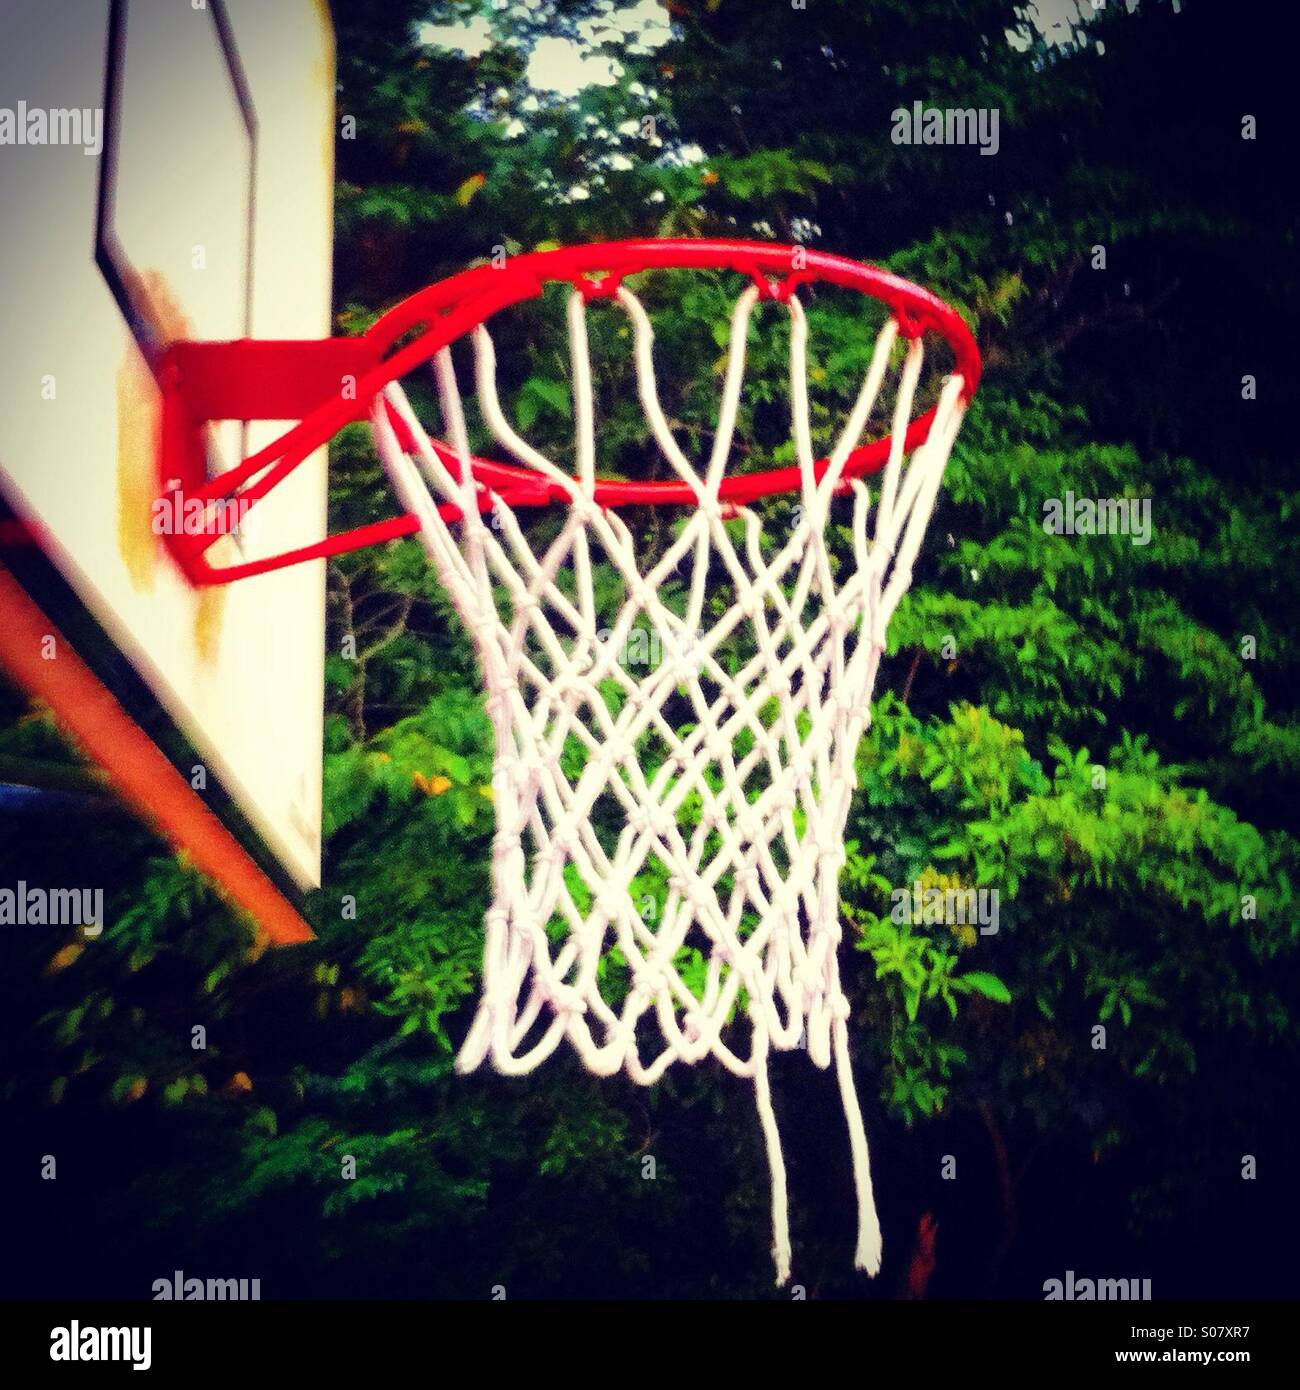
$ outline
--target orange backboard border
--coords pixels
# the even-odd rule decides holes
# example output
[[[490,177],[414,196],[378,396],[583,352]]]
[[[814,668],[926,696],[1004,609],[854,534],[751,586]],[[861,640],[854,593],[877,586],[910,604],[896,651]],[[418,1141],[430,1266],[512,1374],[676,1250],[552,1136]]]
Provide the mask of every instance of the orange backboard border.
[[[0,666],[18,687],[51,707],[60,723],[90,757],[103,766],[119,796],[221,887],[237,907],[249,912],[270,944],[290,946],[315,937],[301,914],[302,894],[270,855],[257,852],[258,840],[209,767],[206,798],[193,789],[177,768],[204,762],[121,655],[116,653],[112,671],[92,669],[93,652],[113,653],[113,645],[34,544],[18,542],[0,552]],[[49,635],[56,638],[56,659],[45,660],[42,646]],[[48,612],[56,607],[67,616],[63,627],[54,623]],[[50,602],[62,596],[72,602]]]

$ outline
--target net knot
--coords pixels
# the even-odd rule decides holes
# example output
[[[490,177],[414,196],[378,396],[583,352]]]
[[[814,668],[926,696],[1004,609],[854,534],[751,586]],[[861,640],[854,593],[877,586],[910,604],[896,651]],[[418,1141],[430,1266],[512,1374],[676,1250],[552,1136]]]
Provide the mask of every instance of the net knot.
[[[853,625],[854,613],[850,604],[837,597],[826,605],[826,613],[829,629],[837,633],[846,631]]]
[[[773,910],[779,919],[787,922],[797,916],[799,903],[799,896],[797,891],[787,885],[782,887],[772,900]]]
[[[654,837],[662,841],[667,841],[676,827],[676,820],[657,803],[653,806],[643,806],[628,814],[628,823],[637,835]]]
[[[573,846],[569,830],[556,827],[551,833],[550,854],[553,860],[562,862],[567,860],[571,855]]]
[[[825,846],[819,850],[817,857],[819,866],[822,872],[835,873],[846,860],[846,854],[842,846]]]
[[[643,961],[636,969],[634,990],[644,997],[652,997],[668,988],[667,974],[662,966],[654,965]]]
[[[772,795],[771,805],[774,812],[788,812],[794,810],[798,804],[798,798],[793,784],[795,779],[806,780],[808,770],[804,767],[792,771],[784,782],[775,789]]]
[[[600,916],[611,922],[618,920],[621,911],[631,905],[631,898],[625,893],[611,887],[597,895],[593,903],[592,917]]]
[[[813,929],[815,934],[824,938],[836,946],[842,938],[842,928],[837,917],[817,922]]]
[[[504,717],[511,713],[511,696],[518,691],[518,683],[513,677],[502,676],[491,679],[485,705],[490,717]]]
[[[680,892],[690,905],[698,920],[706,918],[712,910],[716,910],[717,905],[716,898],[707,893],[705,886],[697,877],[693,876],[685,881]]]
[[[572,1015],[580,1015],[587,1013],[587,1003],[582,997],[579,991],[557,979],[544,979],[539,977],[539,986],[553,1009],[558,1013]]]
[[[749,894],[751,898],[755,898],[761,886],[761,879],[757,867],[750,862],[735,870],[734,878],[737,885]]]
[[[588,692],[590,682],[586,679],[587,674],[585,670],[571,666],[555,674],[549,682],[551,695],[557,701],[561,702],[573,697],[580,699]]]
[[[681,654],[674,658],[670,670],[670,681],[673,686],[688,685],[699,675],[699,663]]]
[[[766,610],[766,600],[756,587],[750,587],[737,597],[735,606],[739,608],[751,621],[756,621]]]
[[[803,963],[794,973],[795,982],[803,992],[805,1003],[805,1010],[811,1008],[815,1001],[821,1000],[824,994],[825,987],[824,970],[811,963]]]

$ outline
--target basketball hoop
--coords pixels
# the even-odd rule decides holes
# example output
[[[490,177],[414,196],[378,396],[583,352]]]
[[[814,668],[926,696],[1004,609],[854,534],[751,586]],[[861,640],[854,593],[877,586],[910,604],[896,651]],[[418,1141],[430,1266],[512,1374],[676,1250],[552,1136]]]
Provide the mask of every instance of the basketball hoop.
[[[778,1285],[791,1273],[785,1169],[767,1076],[770,1052],[805,1047],[818,1068],[835,1067],[849,1133],[859,1212],[855,1265],[875,1275],[882,1253],[865,1132],[850,1068],[847,1001],[838,972],[838,877],[860,743],[891,615],[907,589],[951,448],[981,370],[974,342],[960,317],[930,294],[880,270],[806,249],[726,241],[639,241],[570,248],[474,269],[422,292],[390,312],[359,340],[310,345],[180,345],[170,363],[170,473],[210,501],[259,498],[347,422],[368,415],[376,447],[406,515],[267,561],[215,570],[204,557],[215,536],[175,536],[172,550],[195,583],[218,583],[400,535],[417,535],[478,649],[496,741],[493,789],[497,819],[480,1007],[456,1062],[464,1073],[487,1061],[504,1074],[530,1073],[567,1038],[591,1071],[653,1085],[673,1063],[712,1059],[753,1082],[771,1170],[774,1259]],[[750,280],[734,303],[716,427],[707,459],[697,468],[679,444],[659,399],[650,314],[625,280],[661,268],[737,271]],[[489,321],[555,281],[565,282],[577,470],[571,475],[516,430],[501,404]],[[888,307],[862,385],[829,454],[815,457],[808,387],[808,321],[797,290],[820,281],[863,293]],[[600,480],[588,317],[593,311],[626,315],[639,404],[670,479]],[[759,301],[774,301],[788,313],[791,467],[751,473],[728,471],[745,379],[749,324]],[[196,427],[235,405],[303,422],[213,484],[195,480],[185,465]],[[464,339],[472,347],[478,411],[509,464],[474,455],[450,345]],[[680,522],[662,554],[643,561],[621,506],[675,505]],[[432,437],[408,401],[399,378],[432,360],[440,399],[440,437]],[[929,334],[946,341],[954,363],[931,408],[913,416]],[[800,504],[786,535],[771,536],[752,503],[785,491]],[[632,632],[649,628],[668,655],[640,671],[622,657]],[[519,513],[542,504],[565,509],[537,550]],[[887,379],[894,387],[889,435],[861,442]],[[851,542],[839,556],[827,534],[835,498],[851,509]],[[355,378],[352,395],[337,395],[339,375]],[[730,592],[720,614],[708,600]]]
[[[159,479],[160,491],[209,505],[208,524],[163,537],[177,564],[195,587],[223,584],[315,559],[327,558],[418,532],[415,514],[379,521],[283,554],[226,566],[211,565],[206,553],[227,531],[237,508],[220,505],[237,497],[245,511],[263,498],[310,454],[330,441],[346,424],[365,419],[378,393],[499,312],[540,295],[548,282],[574,283],[589,299],[611,298],[628,275],[652,269],[732,269],[752,279],[760,298],[787,301],[799,285],[822,282],[862,293],[889,307],[905,339],[931,333],[947,341],[968,402],[981,375],[978,349],[962,318],[932,294],[881,269],[811,249],[744,241],[666,239],[593,244],[537,253],[470,269],[415,294],[391,310],[360,337],[306,341],[176,342],[160,356],[156,368],[164,404]],[[204,445],[204,426],[220,420],[296,420],[301,422],[239,465],[210,479]],[[472,456],[477,505],[489,508],[494,494],[514,508],[562,503],[569,493],[526,468]],[[603,506],[694,504],[694,491],[680,481],[630,483],[599,480],[594,499]],[[799,468],[780,468],[723,478],[719,500],[738,505],[802,487]],[[851,451],[842,471],[842,483],[880,471],[889,456],[891,439],[883,438]],[[933,408],[907,424],[906,449],[913,450],[927,438],[934,416]],[[459,463],[443,444],[433,445],[454,469]],[[819,476],[830,460],[820,458],[813,467]]]

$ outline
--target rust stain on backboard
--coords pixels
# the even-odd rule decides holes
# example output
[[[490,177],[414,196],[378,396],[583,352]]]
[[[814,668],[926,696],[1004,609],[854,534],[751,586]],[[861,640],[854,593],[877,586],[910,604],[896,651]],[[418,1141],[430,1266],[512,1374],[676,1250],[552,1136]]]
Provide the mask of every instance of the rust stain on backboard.
[[[161,490],[158,469],[161,423],[161,400],[152,373],[137,344],[131,339],[116,374],[117,413],[117,443],[118,547],[134,589],[151,593],[159,564],[164,564],[159,537],[154,530],[154,504]],[[207,587],[194,592],[192,638],[200,663],[210,666],[218,652],[226,595],[221,587]],[[193,337],[189,323],[161,273],[150,270],[140,272],[138,288],[150,306],[167,341]]]
[[[156,460],[159,441],[160,403],[154,379],[135,341],[130,340],[116,375],[117,416],[117,544],[133,588],[141,592],[152,592],[158,558],[156,539],[152,530],[152,505],[156,492]]]
[[[204,664],[210,664],[215,660],[219,648],[221,625],[224,614],[226,590],[220,586],[210,586],[198,590],[195,595],[196,603],[194,613],[193,634],[198,655]]]
[[[336,80],[336,51],[332,19],[326,0],[317,0],[316,6],[322,30],[322,49],[320,61],[312,64],[312,80],[326,96],[326,109],[332,111]],[[323,164],[329,196],[329,219],[333,217],[333,199],[335,144],[335,127],[327,120],[324,125],[323,137]]]

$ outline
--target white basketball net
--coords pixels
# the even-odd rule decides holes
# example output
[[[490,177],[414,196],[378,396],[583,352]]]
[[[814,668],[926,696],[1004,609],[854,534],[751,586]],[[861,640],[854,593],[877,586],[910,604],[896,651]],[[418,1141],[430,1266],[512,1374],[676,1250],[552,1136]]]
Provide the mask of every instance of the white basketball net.
[[[482,326],[473,334],[479,407],[494,436],[509,453],[562,488],[571,501],[559,535],[535,555],[513,510],[496,497],[493,516],[481,516],[462,403],[449,349],[435,359],[446,441],[459,460],[459,479],[440,459],[397,384],[389,385],[372,412],[376,443],[401,502],[420,518],[422,543],[478,647],[497,744],[493,783],[497,822],[480,1007],[456,1065],[467,1072],[485,1060],[512,1076],[532,1071],[567,1037],[591,1071],[653,1085],[673,1062],[712,1058],[753,1083],[770,1163],[777,1284],[788,1279],[791,1256],[783,1156],[768,1083],[768,1051],[804,1047],[820,1069],[834,1061],[850,1136],[859,1212],[855,1265],[875,1275],[882,1259],[866,1139],[849,1063],[848,1002],[840,984],[837,880],[859,741],[870,720],[870,700],[889,620],[908,583],[964,407],[961,377],[945,380],[927,441],[906,457],[903,443],[924,356],[920,337],[911,340],[898,373],[890,450],[872,520],[868,485],[853,480],[853,564],[837,565],[824,538],[832,499],[882,388],[899,328],[892,318],[880,332],[865,380],[820,482],[815,479],[807,383],[807,320],[796,296],[789,296],[791,430],[802,481],[799,512],[785,540],[767,538],[756,513],[719,503],[745,372],[746,331],[759,290],[749,287],[736,302],[716,436],[702,473],[682,454],[657,399],[649,315],[626,287],[614,295],[633,325],[638,390],[651,433],[668,464],[697,498],[665,553],[643,572],[631,532],[618,514],[595,503],[595,412],[584,297],[575,289],[568,307],[578,477],[573,479],[519,436],[501,412],[492,339]],[[623,659],[636,627],[658,636],[663,660],[641,668]],[[616,844],[597,834],[597,803],[618,813]],[[735,602],[718,618],[706,602],[724,575]],[[399,444],[385,401],[413,435],[414,459]],[[650,914],[641,888],[650,878],[667,886]],[[609,572],[622,587],[616,615],[609,616]],[[465,520],[444,522],[438,503],[458,505]],[[676,579],[685,582],[685,601],[665,602]],[[610,991],[611,961],[627,987]],[[736,669],[735,650],[753,653]]]

